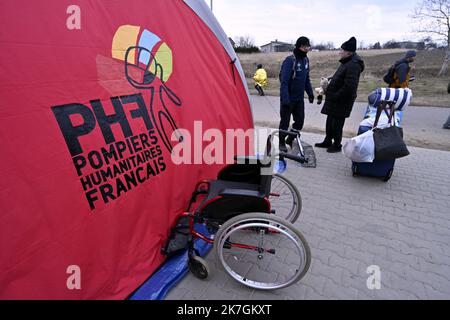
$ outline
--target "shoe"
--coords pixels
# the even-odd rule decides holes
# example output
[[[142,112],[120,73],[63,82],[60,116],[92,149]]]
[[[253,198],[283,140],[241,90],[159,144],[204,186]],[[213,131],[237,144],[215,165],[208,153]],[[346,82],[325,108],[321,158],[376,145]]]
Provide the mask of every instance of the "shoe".
[[[329,142],[325,141],[321,143],[317,143],[316,142],[315,147],[322,148],[330,148],[332,146],[332,142]]]
[[[341,152],[342,148],[342,145],[337,146],[333,144],[332,146],[327,149],[327,152],[330,153],[337,153]]]
[[[296,137],[294,137],[290,135],[287,136],[286,140],[286,144],[290,146],[291,150],[293,146],[293,142],[295,139],[299,139],[300,133],[300,131],[296,129],[292,128],[290,130],[291,133],[295,133],[296,135]]]
[[[321,104],[323,100],[323,96],[319,95],[317,99],[317,104],[320,105]]]

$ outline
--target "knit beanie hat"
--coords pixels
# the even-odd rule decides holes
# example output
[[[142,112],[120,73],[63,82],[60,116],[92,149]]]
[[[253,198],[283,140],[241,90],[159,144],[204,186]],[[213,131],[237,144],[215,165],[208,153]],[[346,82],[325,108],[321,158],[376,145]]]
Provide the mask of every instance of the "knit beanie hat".
[[[416,57],[416,51],[412,50],[410,50],[406,52],[405,57],[406,59]]]
[[[304,45],[309,46],[310,46],[310,42],[308,38],[303,36],[297,39],[295,47],[298,48]]]
[[[350,52],[356,52],[357,42],[355,37],[351,37],[348,41],[343,43],[341,47],[344,50]]]

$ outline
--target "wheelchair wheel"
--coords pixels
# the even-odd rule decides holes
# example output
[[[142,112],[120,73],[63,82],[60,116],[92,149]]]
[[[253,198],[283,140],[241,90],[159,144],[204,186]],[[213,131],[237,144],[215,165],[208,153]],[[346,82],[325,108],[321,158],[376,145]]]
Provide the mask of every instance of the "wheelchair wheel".
[[[188,259],[188,269],[192,272],[194,276],[200,279],[206,279],[210,273],[208,264],[207,263],[204,259],[198,256],[194,256],[194,257]]]
[[[297,188],[291,181],[284,177],[276,173],[272,178],[270,195],[269,199],[272,209],[275,210],[275,215],[293,223],[297,220],[300,214],[302,207],[302,203],[301,196]]]
[[[265,213],[248,213],[234,217],[222,225],[215,237],[214,248],[218,258],[227,273],[240,283],[252,288],[264,290],[270,290],[284,288],[297,282],[305,275],[309,268],[311,260],[311,255],[309,247],[303,235],[290,223],[279,217]]]

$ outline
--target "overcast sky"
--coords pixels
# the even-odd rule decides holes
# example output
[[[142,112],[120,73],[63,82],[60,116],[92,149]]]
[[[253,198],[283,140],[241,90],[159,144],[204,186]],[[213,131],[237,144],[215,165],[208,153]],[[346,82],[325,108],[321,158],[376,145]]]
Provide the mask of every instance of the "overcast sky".
[[[313,40],[315,44],[331,41],[338,47],[352,36],[356,37],[358,42],[362,41],[366,44],[372,44],[379,41],[383,43],[393,39],[398,40],[416,40],[421,37],[414,33],[410,16],[417,4],[417,0],[298,0],[213,0],[213,12],[229,37],[234,39],[239,36],[250,36],[258,47],[276,39],[285,42],[294,42],[299,36],[304,35]],[[210,6],[211,0],[205,0]]]

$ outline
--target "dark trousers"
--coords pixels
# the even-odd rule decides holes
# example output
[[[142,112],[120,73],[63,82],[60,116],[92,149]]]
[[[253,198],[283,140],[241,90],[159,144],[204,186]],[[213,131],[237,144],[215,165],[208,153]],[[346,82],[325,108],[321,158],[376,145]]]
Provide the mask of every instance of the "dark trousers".
[[[450,129],[450,116],[449,116],[446,122],[443,126],[443,129]],[[450,84],[449,87],[450,89]]]
[[[337,117],[329,115],[328,115],[326,123],[326,134],[325,141],[328,142],[332,142],[333,139],[336,146],[340,146],[342,141],[343,129],[345,122],[345,118]]]
[[[265,95],[263,89],[259,84],[255,84],[255,89],[259,92],[257,93],[261,96],[264,96]]]
[[[293,117],[294,122],[292,127],[300,132],[302,130],[304,123],[305,112],[304,105],[304,101],[293,102],[295,103],[285,104],[281,105],[280,110],[280,118],[281,118],[280,122],[279,129],[284,130],[288,130],[290,122],[291,114]]]

